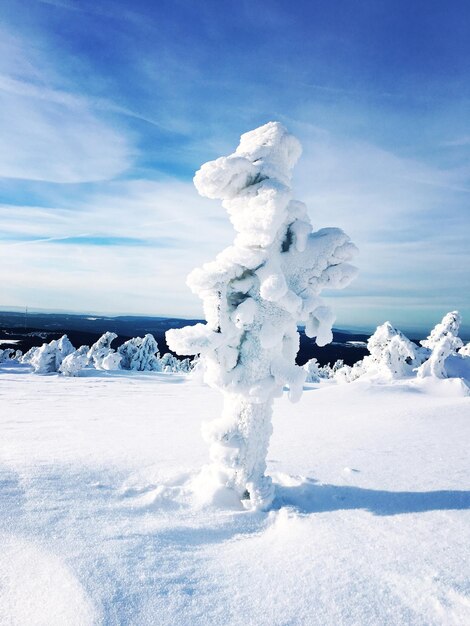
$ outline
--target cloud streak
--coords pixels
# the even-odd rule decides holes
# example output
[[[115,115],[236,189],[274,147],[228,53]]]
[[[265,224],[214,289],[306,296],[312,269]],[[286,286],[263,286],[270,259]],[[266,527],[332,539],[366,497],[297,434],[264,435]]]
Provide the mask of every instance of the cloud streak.
[[[61,80],[60,75],[47,71],[51,64],[37,48],[31,55],[31,43],[24,41],[18,36],[13,39],[0,30],[2,60],[0,64],[0,135],[2,139],[0,146],[0,177],[64,183],[73,183],[104,180],[116,177],[131,166],[133,149],[127,137],[102,120],[93,112],[92,101],[83,95],[77,96],[64,90],[49,87],[48,85]]]
[[[468,91],[465,62],[470,45],[451,9],[440,15],[439,23],[455,34],[451,41],[430,21],[434,8],[421,15],[419,26],[407,17],[400,27],[399,10],[377,12],[367,3],[349,13],[338,13],[333,3],[270,4],[262,28],[250,2],[244,1],[221,10],[213,0],[201,4],[165,2],[139,4],[137,13],[118,0],[110,12],[88,1],[50,0],[24,5],[8,0],[1,7],[6,27],[0,33],[0,304],[101,311],[201,316],[200,305],[185,286],[186,274],[230,243],[234,234],[221,205],[198,197],[190,181],[199,164],[231,151],[243,132],[275,118],[286,124],[305,146],[295,177],[296,196],[307,203],[315,228],[338,225],[348,232],[360,248],[360,278],[344,293],[332,294],[341,324],[374,325],[387,319],[404,326],[411,321],[429,325],[447,309],[458,307],[470,318],[467,236],[470,171],[468,164]],[[399,39],[404,25],[408,37]]]

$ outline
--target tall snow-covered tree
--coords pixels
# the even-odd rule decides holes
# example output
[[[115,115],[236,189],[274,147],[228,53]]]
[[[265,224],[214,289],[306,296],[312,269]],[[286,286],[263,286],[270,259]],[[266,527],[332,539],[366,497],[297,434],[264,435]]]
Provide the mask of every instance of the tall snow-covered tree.
[[[290,400],[297,401],[300,397],[306,372],[294,363],[299,347],[298,322],[305,322],[306,334],[322,346],[331,341],[334,315],[319,297],[322,288],[342,288],[350,282],[357,271],[348,263],[357,251],[348,236],[337,228],[326,228],[314,233],[304,204],[293,199],[291,188],[292,170],[301,153],[300,143],[279,123],[271,122],[255,130],[244,134],[234,154],[205,164],[195,175],[194,184],[201,195],[221,200],[237,233],[234,243],[219,254],[215,260],[192,272],[188,278],[188,286],[202,299],[207,323],[168,331],[167,342],[180,355],[201,355],[207,383],[222,390],[224,397],[223,415],[206,429],[212,464],[201,473],[201,481],[212,494],[228,488],[235,492],[247,507],[262,508],[269,506],[274,494],[271,478],[265,475],[267,451],[272,428],[271,419],[273,398],[282,394],[283,386],[288,384]]]

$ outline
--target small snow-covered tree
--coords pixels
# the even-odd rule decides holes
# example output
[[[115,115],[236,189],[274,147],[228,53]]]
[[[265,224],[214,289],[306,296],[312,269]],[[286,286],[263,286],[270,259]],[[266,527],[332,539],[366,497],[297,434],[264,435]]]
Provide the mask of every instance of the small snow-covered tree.
[[[305,363],[303,367],[306,373],[305,382],[310,383],[315,383],[319,382],[321,377],[320,372],[320,365],[315,357]]]
[[[3,363],[12,360],[15,351],[13,349],[7,348],[5,349],[0,349],[0,363]]]
[[[32,359],[35,354],[39,349],[39,346],[33,346],[25,353],[21,356],[20,361],[21,363],[26,364],[30,364]]]
[[[443,337],[457,337],[458,335],[461,322],[461,317],[459,311],[453,311],[448,313],[443,317],[442,321],[435,326],[427,338],[420,342],[422,346],[432,351],[436,345],[440,342]]]
[[[115,350],[110,350],[101,358],[99,366],[97,369],[112,371],[120,369],[121,355],[114,351]]]
[[[188,358],[186,358],[179,361],[179,372],[182,373],[190,373],[192,370],[192,361]]]
[[[142,340],[139,336],[128,340],[121,345],[117,350],[121,357],[121,368],[125,370],[130,370],[133,357],[138,351]]]
[[[89,348],[88,346],[81,346],[80,348],[66,356],[63,360],[59,368],[59,372],[60,372],[65,376],[71,376],[69,377],[77,376],[79,372],[87,366],[89,361],[87,355]]]
[[[458,336],[461,321],[461,317],[458,311],[454,311],[445,315],[441,322],[435,326],[426,340],[421,341],[422,346],[430,351],[429,358],[418,368],[417,375],[420,379],[429,376],[439,378],[446,378],[447,374],[445,366],[445,362],[448,357],[457,353],[458,350],[462,348],[463,343]]]
[[[32,352],[29,361],[33,368],[35,373],[42,374],[51,373],[59,371],[60,366],[64,358],[76,350],[75,349],[69,340],[67,335],[63,335],[59,340],[52,340],[49,344],[45,343],[40,347]]]
[[[57,358],[57,341],[54,340],[49,343],[45,343],[40,346],[37,351],[34,352],[30,359],[30,363],[33,368],[35,373],[42,374],[52,373],[57,371],[56,356]]]
[[[390,322],[386,322],[378,327],[372,336],[368,339],[367,346],[370,353],[370,356],[364,358],[363,362],[367,370],[371,370],[376,369],[378,374],[382,374],[392,379],[405,377],[411,375],[416,355],[416,346],[402,333],[391,325]]]
[[[57,342],[57,351],[58,353],[57,360],[60,360],[60,362],[67,356],[71,354],[76,350],[65,333]],[[60,363],[57,364],[60,365]]]
[[[175,373],[181,371],[181,361],[174,356],[170,353],[165,353],[159,360],[159,366],[161,371],[168,373],[172,372]]]
[[[344,360],[342,359],[338,359],[333,365],[331,368],[331,377],[333,377],[336,372],[341,368],[344,366]]]
[[[121,360],[121,355],[117,353],[111,348],[111,344],[114,339],[117,338],[117,334],[108,331],[101,336],[90,348],[87,354],[89,363],[96,369],[109,370],[119,369],[119,365]]]
[[[140,371],[160,371],[158,347],[156,340],[152,334],[146,334],[144,338],[138,337],[129,340],[123,344],[118,348],[118,352],[121,356],[121,369]]]
[[[397,379],[410,376],[416,363],[418,348],[400,331],[392,326],[389,321],[377,327],[376,331],[368,339],[367,346],[370,354],[351,366],[344,365],[335,367],[334,378],[340,382],[352,382],[364,376],[377,376],[392,379]]]
[[[357,362],[352,366],[345,364],[338,368],[334,372],[333,377],[337,382],[342,383],[349,383],[354,381],[366,374],[367,370],[367,365],[364,365],[364,361],[365,363],[367,358],[366,356],[364,359]]]
[[[274,493],[271,479],[265,475],[267,449],[272,428],[271,419],[273,399],[281,394],[284,385],[288,384],[290,400],[297,401],[301,394],[306,372],[294,362],[299,346],[297,323],[305,323],[306,334],[322,346],[332,340],[333,313],[318,297],[323,288],[342,288],[351,281],[357,271],[347,263],[357,251],[348,236],[340,229],[326,228],[314,233],[304,204],[293,199],[290,185],[292,170],[301,153],[300,143],[279,123],[271,122],[255,130],[244,134],[234,154],[205,164],[195,175],[194,182],[201,195],[221,200],[237,233],[234,243],[218,255],[217,259],[192,272],[188,278],[188,285],[203,301],[207,323],[167,331],[166,336],[170,348],[180,355],[201,355],[207,383],[222,390],[224,397],[223,415],[206,429],[212,463],[201,475],[201,483],[214,493],[229,487],[248,507],[265,508],[271,503]]]

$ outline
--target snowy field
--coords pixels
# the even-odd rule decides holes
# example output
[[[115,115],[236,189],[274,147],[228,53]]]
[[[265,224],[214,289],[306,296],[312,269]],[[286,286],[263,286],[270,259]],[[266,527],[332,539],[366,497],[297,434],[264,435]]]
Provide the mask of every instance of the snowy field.
[[[0,536],[0,624],[19,626],[162,625],[303,625],[470,624],[470,400],[458,379],[435,381],[430,386],[418,381],[372,386],[368,383],[307,385],[300,403],[292,406],[285,397],[276,402],[268,468],[277,488],[272,512],[251,512],[238,508],[199,507],[191,494],[191,479],[207,459],[207,448],[200,435],[201,422],[219,415],[222,396],[197,382],[177,374],[97,373],[77,378],[32,375],[24,365],[0,369]]]

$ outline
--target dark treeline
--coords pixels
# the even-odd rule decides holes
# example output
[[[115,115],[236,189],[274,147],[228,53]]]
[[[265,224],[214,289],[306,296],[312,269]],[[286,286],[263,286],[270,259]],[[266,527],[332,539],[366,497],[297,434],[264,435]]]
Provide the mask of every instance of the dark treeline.
[[[153,334],[158,344],[161,353],[170,352],[165,340],[165,332],[170,328],[177,328],[202,321],[173,318],[134,316],[126,316],[110,317],[86,315],[0,312],[0,340],[18,340],[15,345],[4,344],[3,347],[13,347],[24,352],[31,348],[61,337],[65,333],[75,347],[93,344],[102,333],[109,331],[117,333],[118,337],[113,343],[113,347],[117,347],[132,337],[143,336],[148,333]],[[300,330],[301,337],[299,354],[297,360],[300,365],[313,357],[317,358],[320,364],[332,363],[342,358],[346,364],[352,365],[368,353],[365,346],[355,345],[347,342],[366,342],[369,335],[341,330],[335,330],[333,343],[320,348]]]

